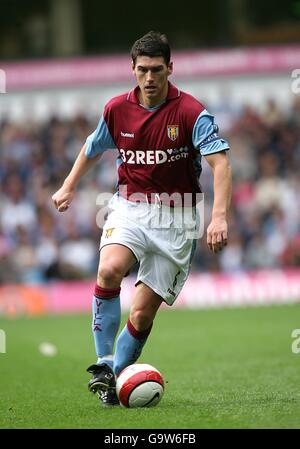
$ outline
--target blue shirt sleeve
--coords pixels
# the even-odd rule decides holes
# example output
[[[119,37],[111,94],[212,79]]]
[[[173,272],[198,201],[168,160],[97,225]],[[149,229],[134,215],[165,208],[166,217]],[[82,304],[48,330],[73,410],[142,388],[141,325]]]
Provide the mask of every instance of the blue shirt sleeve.
[[[210,114],[207,110],[203,110],[199,115],[194,125],[192,136],[193,142],[194,147],[200,150],[201,155],[205,156],[211,154],[225,150],[229,150],[229,145],[227,141],[222,138],[218,136],[218,126],[214,122],[214,116]]]
[[[85,155],[89,158],[95,157],[95,156],[104,152],[109,149],[116,149],[116,146],[110,133],[106,123],[104,119],[103,114],[100,119],[97,127],[95,131],[87,137],[86,142],[86,146]]]

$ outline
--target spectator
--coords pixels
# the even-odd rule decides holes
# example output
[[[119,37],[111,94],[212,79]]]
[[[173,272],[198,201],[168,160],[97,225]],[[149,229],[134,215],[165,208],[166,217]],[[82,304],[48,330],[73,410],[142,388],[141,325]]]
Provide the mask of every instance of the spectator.
[[[46,282],[53,279],[80,279],[94,276],[97,262],[97,243],[100,239],[101,230],[96,226],[96,216],[100,206],[95,202],[100,192],[115,192],[117,180],[116,161],[117,151],[106,152],[98,166],[81,181],[77,198],[63,220],[52,207],[51,196],[56,190],[59,182],[69,170],[85,138],[95,127],[95,122],[82,115],[78,115],[71,120],[63,120],[53,117],[43,124],[31,123],[25,119],[23,123],[1,122],[0,127],[0,282]],[[220,131],[230,142],[232,150],[231,158],[234,182],[230,221],[229,245],[219,256],[209,254],[204,239],[198,245],[193,262],[193,269],[230,272],[269,267],[300,266],[300,179],[300,102],[297,98],[288,110],[283,110],[270,98],[261,112],[248,106],[226,105],[226,101],[214,106],[216,116],[229,113],[225,128]],[[212,179],[207,166],[204,162],[201,182],[205,195],[205,215],[208,216],[212,200]]]

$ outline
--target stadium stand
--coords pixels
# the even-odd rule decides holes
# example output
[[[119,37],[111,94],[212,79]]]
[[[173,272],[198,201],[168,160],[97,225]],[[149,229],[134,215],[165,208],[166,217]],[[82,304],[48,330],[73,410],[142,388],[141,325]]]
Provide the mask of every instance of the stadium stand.
[[[95,204],[99,192],[114,192],[117,179],[115,164],[116,155],[115,151],[107,152],[95,169],[85,176],[80,185],[77,196],[70,210],[63,216],[57,213],[51,202],[51,197],[68,172],[86,137],[96,127],[97,119],[91,120],[88,116],[79,115],[71,119],[63,119],[54,116],[42,124],[29,119],[17,122],[9,119],[0,122],[0,284],[42,284],[57,279],[89,279],[95,276],[98,260],[98,245],[101,231],[97,228],[95,217],[100,207]],[[300,265],[300,178],[300,101],[296,96],[289,108],[282,109],[274,100],[267,100],[259,111],[249,105],[231,108],[225,111],[227,119],[225,136],[230,142],[234,181],[233,198],[229,224],[230,236],[228,247],[219,255],[211,255],[206,247],[205,238],[200,241],[193,262],[192,270],[231,273],[263,268],[295,267]],[[205,218],[207,226],[212,197],[212,190],[210,170],[204,160],[201,183],[205,193]],[[216,106],[213,112],[223,123]]]

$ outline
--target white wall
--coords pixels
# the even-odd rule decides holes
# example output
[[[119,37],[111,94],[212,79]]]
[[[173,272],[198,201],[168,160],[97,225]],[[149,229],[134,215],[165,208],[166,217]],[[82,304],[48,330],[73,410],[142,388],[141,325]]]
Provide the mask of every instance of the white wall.
[[[4,118],[15,120],[23,120],[27,118],[42,121],[55,114],[59,116],[68,118],[82,112],[92,117],[98,117],[101,113],[103,106],[111,97],[130,90],[133,86],[129,84],[116,84],[114,85],[107,85],[84,87],[41,90],[0,94],[0,121]],[[189,80],[176,82],[175,76],[171,81],[176,83],[180,88],[192,94],[206,105],[213,112],[214,108],[218,109],[221,103],[226,102],[233,106],[240,106],[244,104],[250,104],[258,108],[262,107],[266,99],[273,98],[284,108],[288,107],[294,97],[291,90],[292,79],[290,72],[280,75],[215,77]]]

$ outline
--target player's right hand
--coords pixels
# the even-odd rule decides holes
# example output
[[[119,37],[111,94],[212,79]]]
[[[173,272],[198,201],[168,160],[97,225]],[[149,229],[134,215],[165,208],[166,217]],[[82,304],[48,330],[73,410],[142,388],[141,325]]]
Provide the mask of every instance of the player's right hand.
[[[74,197],[74,190],[71,189],[63,186],[52,196],[52,200],[58,212],[62,212],[66,211],[69,207]]]

